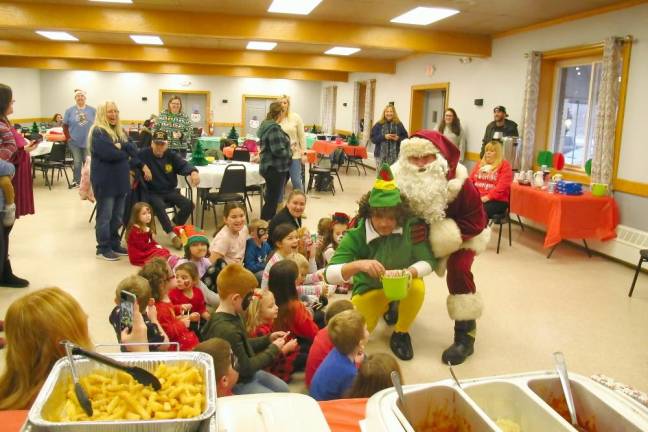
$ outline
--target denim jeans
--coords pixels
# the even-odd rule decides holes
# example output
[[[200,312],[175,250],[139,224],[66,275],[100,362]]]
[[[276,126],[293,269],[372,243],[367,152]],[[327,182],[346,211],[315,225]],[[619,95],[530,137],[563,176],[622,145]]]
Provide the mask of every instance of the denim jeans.
[[[103,254],[120,246],[119,228],[123,225],[123,218],[126,195],[119,196],[103,197],[97,197],[96,228],[97,254]]]
[[[86,157],[88,153],[86,148],[82,148],[72,145],[68,145],[72,153],[74,163],[73,164],[73,182],[78,184],[80,183],[82,166],[85,161]]]
[[[293,190],[304,190],[302,179],[302,164],[300,159],[292,159],[289,168],[288,176],[286,179],[286,184],[289,179],[292,182]],[[278,202],[281,203],[284,198],[285,185],[281,188]]]
[[[236,395],[250,394],[280,392],[289,392],[289,387],[283,380],[263,370],[258,370],[251,381],[246,383],[238,383],[233,389],[233,393]]]

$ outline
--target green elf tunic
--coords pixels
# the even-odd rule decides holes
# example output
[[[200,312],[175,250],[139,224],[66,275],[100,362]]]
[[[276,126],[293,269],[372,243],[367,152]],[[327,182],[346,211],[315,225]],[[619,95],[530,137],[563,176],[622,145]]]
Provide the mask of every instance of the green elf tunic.
[[[364,219],[360,219],[357,227],[347,231],[325,271],[325,278],[328,284],[340,284],[344,282],[341,270],[344,264],[363,259],[373,259],[378,261],[388,270],[402,269],[413,267],[417,270],[419,279],[432,272],[436,265],[436,260],[431,251],[429,242],[425,240],[413,245],[411,238],[411,225],[420,221],[415,218],[409,218],[402,227],[397,227],[390,236],[381,236],[374,230],[372,224]],[[379,279],[372,278],[363,271],[353,276],[353,283],[352,296],[363,294],[371,290],[382,289],[382,285]]]

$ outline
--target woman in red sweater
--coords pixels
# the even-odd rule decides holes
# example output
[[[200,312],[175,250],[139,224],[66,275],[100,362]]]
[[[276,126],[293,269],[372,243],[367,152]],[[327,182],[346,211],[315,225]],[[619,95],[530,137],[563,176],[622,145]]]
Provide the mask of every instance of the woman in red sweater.
[[[511,185],[513,176],[511,166],[509,162],[503,159],[502,153],[502,144],[496,141],[492,141],[485,146],[485,151],[483,159],[478,163],[474,167],[470,174],[470,178],[479,192],[486,212],[490,219],[494,215],[504,213],[508,207]]]
[[[277,317],[274,322],[273,331],[285,331],[290,333],[290,337],[298,340],[300,348],[295,359],[286,360],[292,362],[292,371],[300,371],[304,369],[310,347],[319,329],[310,312],[298,298],[296,283],[298,272],[297,265],[291,260],[283,260],[274,264],[270,270],[268,283],[269,289],[274,295],[276,303],[279,309]],[[283,369],[290,368],[290,365],[285,365]]]

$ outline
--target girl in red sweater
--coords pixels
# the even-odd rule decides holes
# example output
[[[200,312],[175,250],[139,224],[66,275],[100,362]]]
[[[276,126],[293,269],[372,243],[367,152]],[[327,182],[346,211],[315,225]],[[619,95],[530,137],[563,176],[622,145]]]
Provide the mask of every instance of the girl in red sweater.
[[[293,371],[300,371],[304,369],[309,349],[319,329],[312,316],[303,303],[299,301],[296,286],[298,271],[297,265],[292,260],[284,260],[276,263],[270,270],[268,285],[275,298],[278,309],[278,315],[274,322],[273,331],[283,331],[290,332],[290,336],[298,340],[300,348],[296,357],[292,363]]]
[[[473,168],[470,174],[470,178],[479,192],[486,212],[490,220],[494,215],[504,213],[508,207],[510,191],[513,176],[511,166],[508,161],[504,160],[502,154],[502,145],[496,141],[492,141],[485,146],[484,158]]]
[[[200,282],[199,275],[196,265],[191,262],[186,262],[179,265],[175,268],[175,273],[177,286],[169,291],[169,298],[174,305],[184,306],[189,308],[190,329],[198,334],[200,327],[210,319],[210,314],[206,307],[205,299],[202,292],[198,286]]]
[[[169,297],[169,292],[176,287],[176,278],[166,261],[160,257],[149,260],[140,271],[139,275],[147,279],[151,288],[152,297],[155,301],[155,305],[157,312],[158,321],[167,335],[171,342],[178,342],[181,351],[190,351],[200,342],[195,333],[189,330],[190,320],[189,315],[184,313],[189,311],[189,307],[178,305],[173,305]],[[176,350],[175,345],[169,350]]]
[[[129,260],[133,265],[142,266],[151,258],[156,257],[168,258],[170,254],[169,250],[165,249],[152,238],[156,228],[151,225],[153,212],[149,204],[144,202],[138,202],[133,206],[129,223],[127,230],[127,249]]]

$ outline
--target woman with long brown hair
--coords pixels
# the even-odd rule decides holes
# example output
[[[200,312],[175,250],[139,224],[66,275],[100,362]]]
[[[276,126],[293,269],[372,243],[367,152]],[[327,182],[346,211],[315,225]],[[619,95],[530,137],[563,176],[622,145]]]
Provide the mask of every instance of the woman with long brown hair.
[[[400,147],[400,142],[408,137],[407,131],[400,120],[393,105],[389,104],[384,109],[381,118],[373,127],[371,131],[371,141],[375,144],[374,155],[376,163],[376,167],[380,167],[383,162],[392,165],[398,158]]]
[[[444,113],[444,117],[437,127],[437,130],[452,142],[460,151],[460,162],[464,159],[466,148],[466,136],[456,112],[453,108],[447,108]]]

